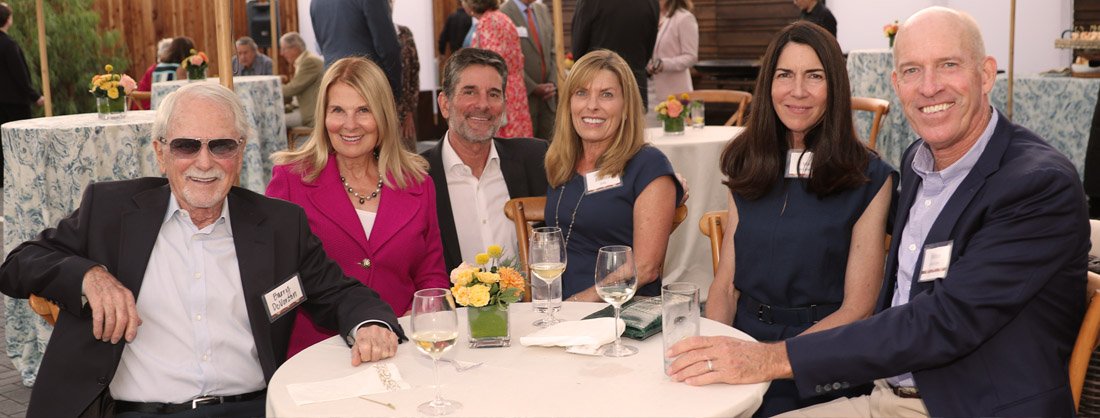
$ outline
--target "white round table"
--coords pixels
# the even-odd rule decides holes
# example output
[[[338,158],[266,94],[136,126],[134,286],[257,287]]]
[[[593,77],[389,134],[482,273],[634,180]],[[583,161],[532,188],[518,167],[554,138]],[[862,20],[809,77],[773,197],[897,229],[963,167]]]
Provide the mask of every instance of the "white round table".
[[[523,347],[518,339],[537,330],[530,324],[538,317],[529,304],[516,304],[511,307],[510,324],[512,344],[509,348],[467,349],[467,331],[460,331],[459,343],[444,357],[469,362],[485,362],[481,366],[458,373],[451,363],[441,362],[439,370],[443,397],[462,402],[463,407],[451,416],[504,417],[529,416],[595,417],[608,416],[657,417],[680,416],[748,416],[757,409],[769,384],[737,385],[718,384],[698,387],[672,381],[663,374],[661,337],[656,335],[644,341],[624,339],[624,343],[638,347],[640,352],[633,357],[615,358],[570,354],[560,347]],[[417,351],[411,343],[400,344],[396,357],[385,360],[397,365],[404,380],[412,389],[368,395],[371,399],[395,405],[396,410],[356,398],[297,406],[286,389],[288,384],[320,381],[347,376],[363,369],[351,367],[348,347],[337,337],[331,337],[303,351],[282,365],[269,383],[267,398],[267,415],[272,417],[403,416],[419,415],[416,406],[435,397],[434,378],[431,359]],[[565,302],[559,318],[577,320],[607,305],[594,303]],[[701,335],[723,335],[753,340],[742,332],[713,321],[701,319]],[[466,316],[463,308],[458,311],[460,330],[466,330]],[[399,320],[407,331],[408,316]]]
[[[724,177],[719,168],[721,154],[726,144],[744,131],[742,127],[706,126],[701,129],[686,127],[684,135],[674,136],[665,135],[662,128],[646,128],[646,141],[659,149],[669,158],[675,170],[685,178],[689,187],[688,214],[686,220],[670,235],[663,278],[664,282],[686,281],[700,285],[702,300],[706,299],[713,275],[709,241],[699,232],[698,223],[703,214],[710,211],[727,209],[727,187],[721,183]]]

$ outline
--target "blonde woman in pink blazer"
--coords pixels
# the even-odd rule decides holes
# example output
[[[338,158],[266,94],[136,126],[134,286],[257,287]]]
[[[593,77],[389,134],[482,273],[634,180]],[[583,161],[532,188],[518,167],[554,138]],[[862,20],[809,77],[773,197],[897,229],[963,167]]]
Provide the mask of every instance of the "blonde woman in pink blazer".
[[[654,106],[671,94],[677,94],[693,90],[690,70],[698,60],[698,46],[699,34],[697,20],[692,13],[693,5],[691,0],[661,0],[659,27],[652,58],[647,66],[649,96],[649,103]]]
[[[372,61],[352,56],[335,62],[323,76],[317,110],[317,122],[308,142],[298,149],[279,152],[271,156],[276,164],[266,195],[297,203],[303,208],[313,233],[319,237],[328,256],[338,263],[346,275],[356,278],[379,293],[399,317],[409,310],[413,293],[419,289],[450,286],[445,272],[436,210],[434,185],[427,173],[426,160],[402,148],[393,96],[384,73]],[[288,357],[332,335],[337,331],[315,326],[305,313],[299,313],[291,336]]]

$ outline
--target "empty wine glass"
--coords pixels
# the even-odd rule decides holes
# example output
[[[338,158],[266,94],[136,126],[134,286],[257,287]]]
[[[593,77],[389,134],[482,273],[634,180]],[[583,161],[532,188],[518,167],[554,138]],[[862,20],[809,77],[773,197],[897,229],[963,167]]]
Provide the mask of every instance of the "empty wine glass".
[[[631,247],[627,246],[616,245],[599,248],[595,269],[595,288],[599,296],[614,307],[614,323],[616,340],[613,345],[603,346],[602,355],[610,357],[624,357],[634,355],[639,351],[636,347],[622,345],[618,325],[621,306],[632,298],[637,288],[636,270]]]
[[[536,282],[532,284],[532,301],[536,310],[544,313],[544,317],[534,322],[533,326],[546,327],[562,321],[554,317],[554,313],[561,308],[561,286],[560,279],[566,267],[567,257],[561,229],[557,227],[541,227],[534,229],[529,238],[528,255],[528,265],[534,277],[542,281],[545,286],[535,287]]]
[[[463,406],[459,402],[444,399],[441,394],[438,363],[440,357],[454,345],[457,339],[458,329],[455,305],[450,290],[441,288],[421,289],[414,293],[411,310],[410,327],[410,338],[418,349],[432,358],[436,384],[436,395],[434,400],[420,404],[417,410],[427,415],[437,416],[450,414]]]

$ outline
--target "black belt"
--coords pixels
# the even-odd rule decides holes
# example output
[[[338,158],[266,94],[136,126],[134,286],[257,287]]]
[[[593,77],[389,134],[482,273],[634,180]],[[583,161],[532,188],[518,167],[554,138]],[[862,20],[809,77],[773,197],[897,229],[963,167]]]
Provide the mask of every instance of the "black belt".
[[[920,399],[921,396],[917,387],[906,386],[896,387],[890,385],[892,392],[897,396],[901,398],[912,399]]]
[[[824,304],[816,304],[803,307],[790,308],[780,307],[776,307],[764,304],[742,293],[740,297],[745,299],[747,308],[756,314],[757,319],[767,324],[798,325],[802,325],[813,324],[821,320],[839,309],[840,303]]]
[[[235,402],[248,401],[263,397],[266,393],[266,389],[240,395],[224,396],[205,396],[199,397],[187,402],[179,403],[136,402],[115,400],[115,408],[116,412],[135,412],[155,414],[172,414],[198,408],[204,406]]]

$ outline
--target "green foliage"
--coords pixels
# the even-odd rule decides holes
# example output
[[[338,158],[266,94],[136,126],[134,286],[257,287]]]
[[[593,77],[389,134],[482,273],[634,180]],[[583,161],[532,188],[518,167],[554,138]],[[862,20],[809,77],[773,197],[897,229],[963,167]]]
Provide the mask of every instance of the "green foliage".
[[[124,40],[119,30],[99,31],[100,18],[93,8],[93,0],[49,0],[44,2],[44,12],[49,72],[54,115],[96,112],[94,96],[88,92],[88,84],[92,76],[101,73],[105,64],[112,63],[118,73],[125,73],[129,65]],[[34,87],[41,92],[40,67],[37,26],[34,0],[5,0],[13,9],[13,25],[8,34],[23,48]],[[36,108],[37,115],[41,116],[45,108]]]

